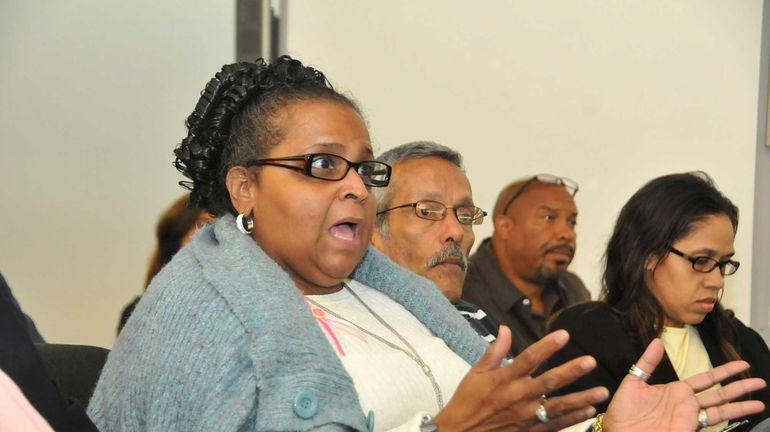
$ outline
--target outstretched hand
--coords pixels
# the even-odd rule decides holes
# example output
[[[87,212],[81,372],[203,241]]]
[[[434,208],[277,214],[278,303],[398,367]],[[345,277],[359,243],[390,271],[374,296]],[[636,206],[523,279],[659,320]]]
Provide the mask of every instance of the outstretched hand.
[[[580,357],[533,378],[531,374],[539,365],[567,343],[569,336],[565,330],[553,332],[530,346],[518,356],[512,364],[501,365],[510,347],[511,333],[507,327],[501,326],[497,339],[473,368],[466,375],[446,407],[436,415],[433,421],[439,426],[439,430],[454,431],[517,430],[554,431],[590,418],[596,413],[593,405],[606,399],[608,395],[607,389],[600,387],[545,400],[542,395],[550,393],[584,375],[596,367],[596,361],[590,356]],[[542,403],[549,418],[545,424],[536,418],[535,413]]]
[[[737,381],[720,388],[707,390],[725,379],[748,369],[749,365],[744,361],[733,361],[687,379],[663,385],[648,385],[642,378],[629,374],[623,379],[608,408],[604,421],[604,427],[610,431],[694,431],[699,428],[698,419],[698,411],[705,408],[709,425],[713,425],[729,420],[753,414],[764,410],[764,403],[757,401],[728,402],[745,394],[766,387],[764,380],[757,378],[748,378]],[[665,351],[662,341],[656,338],[650,344],[636,364],[641,369],[649,374],[657,367]]]

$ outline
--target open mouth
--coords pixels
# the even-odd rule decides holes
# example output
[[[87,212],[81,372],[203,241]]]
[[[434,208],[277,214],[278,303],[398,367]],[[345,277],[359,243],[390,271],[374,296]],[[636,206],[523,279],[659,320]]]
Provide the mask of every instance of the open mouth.
[[[343,240],[348,241],[353,241],[357,238],[360,228],[360,223],[351,220],[347,220],[336,224],[331,227],[329,231],[333,237]]]

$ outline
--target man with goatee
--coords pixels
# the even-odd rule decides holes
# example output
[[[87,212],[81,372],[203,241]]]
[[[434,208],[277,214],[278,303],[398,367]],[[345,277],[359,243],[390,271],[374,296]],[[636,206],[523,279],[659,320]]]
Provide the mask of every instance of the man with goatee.
[[[494,232],[492,237],[484,240],[475,254],[471,256],[462,298],[478,305],[494,320],[511,328],[513,338],[511,351],[516,355],[528,346],[544,336],[548,319],[556,312],[570,305],[589,300],[591,295],[577,276],[567,270],[574,256],[576,244],[577,209],[573,198],[579,187],[571,179],[545,174],[541,174],[513,182],[499,194],[493,213]]]

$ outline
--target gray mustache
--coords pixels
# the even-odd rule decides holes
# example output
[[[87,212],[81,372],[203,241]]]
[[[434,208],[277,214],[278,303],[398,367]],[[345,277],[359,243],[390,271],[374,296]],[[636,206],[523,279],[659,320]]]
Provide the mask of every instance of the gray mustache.
[[[459,264],[463,272],[467,272],[468,260],[459,245],[455,243],[451,243],[429,259],[426,263],[426,267],[429,269],[439,265],[450,259],[457,259],[461,262]]]

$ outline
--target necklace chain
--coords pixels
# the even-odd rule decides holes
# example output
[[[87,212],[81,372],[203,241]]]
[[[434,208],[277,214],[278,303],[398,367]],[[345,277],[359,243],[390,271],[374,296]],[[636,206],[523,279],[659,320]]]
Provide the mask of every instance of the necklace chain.
[[[391,326],[364,302],[349,286],[343,282],[342,286],[381,324],[398,338],[409,350],[405,349],[343,317],[319,303],[310,298],[306,297],[309,302],[335,317],[345,321],[389,347],[403,353],[417,364],[430,381],[435,394],[438,407],[440,409],[444,408],[443,396],[440,388],[429,366],[407,340],[403,337]]]

